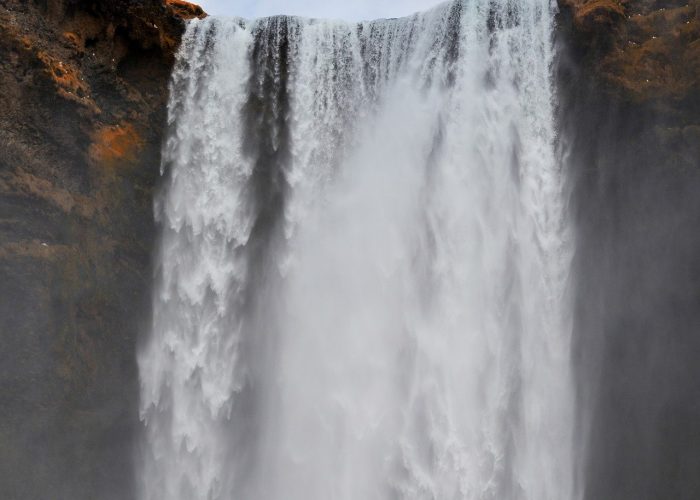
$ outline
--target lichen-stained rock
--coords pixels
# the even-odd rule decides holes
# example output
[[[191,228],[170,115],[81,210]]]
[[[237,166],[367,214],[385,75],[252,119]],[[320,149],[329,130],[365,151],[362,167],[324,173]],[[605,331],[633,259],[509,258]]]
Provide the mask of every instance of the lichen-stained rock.
[[[144,139],[132,123],[117,123],[119,124],[102,126],[94,131],[91,137],[92,141],[88,151],[88,156],[91,163],[99,167],[115,168],[119,166],[128,167],[136,165],[138,157],[145,145]]]
[[[572,195],[570,206],[577,240],[573,272],[576,315],[572,349],[576,386],[581,498],[585,500],[614,499],[696,499],[700,488],[700,405],[696,404],[699,392],[700,312],[700,101],[700,0],[629,0],[613,6],[590,0],[560,0],[558,31],[561,53],[558,69],[559,126]]]
[[[574,42],[582,52],[586,52],[587,67],[597,75],[607,91],[614,92],[624,99],[655,104],[663,109],[683,112],[688,103],[694,106],[700,94],[700,0],[560,0],[561,11],[572,20],[574,31]]]
[[[151,198],[158,174],[170,68],[184,27],[183,19],[204,15],[198,7],[179,2],[159,0],[113,0],[106,2],[74,0],[0,0],[0,343],[0,499],[133,499],[133,454],[138,423],[137,408],[138,386],[135,353],[138,334],[149,324],[150,253],[155,240]]]
[[[195,18],[202,18],[206,16],[202,8],[199,6],[183,0],[165,0],[166,5],[177,15],[183,19],[189,20]]]
[[[598,36],[615,27],[619,21],[623,19],[625,14],[625,5],[628,0],[562,0],[562,4],[573,11],[573,20],[577,28],[581,31],[594,34]]]

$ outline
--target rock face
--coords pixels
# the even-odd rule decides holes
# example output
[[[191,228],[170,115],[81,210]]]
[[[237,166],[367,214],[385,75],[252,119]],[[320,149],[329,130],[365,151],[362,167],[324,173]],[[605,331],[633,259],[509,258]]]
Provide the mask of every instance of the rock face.
[[[575,282],[576,310],[575,354],[580,416],[581,483],[585,500],[616,499],[700,499],[700,362],[700,167],[700,2],[696,0],[563,0],[558,32],[563,49],[560,68],[562,137],[566,138],[563,152],[570,158],[577,243]]]
[[[150,257],[154,241],[151,195],[158,175],[170,68],[183,28],[182,17],[203,16],[200,8],[178,1],[161,1],[0,0],[0,271],[0,499],[126,499],[132,497],[132,454],[138,421],[136,405],[138,393],[135,347],[138,335],[148,324]]]
[[[637,102],[654,101],[662,110],[675,107],[697,106],[697,102],[687,102],[699,99],[697,90],[700,83],[700,0],[562,0],[562,10],[574,30],[573,42],[581,50],[587,51],[588,59],[607,89],[626,99]]]

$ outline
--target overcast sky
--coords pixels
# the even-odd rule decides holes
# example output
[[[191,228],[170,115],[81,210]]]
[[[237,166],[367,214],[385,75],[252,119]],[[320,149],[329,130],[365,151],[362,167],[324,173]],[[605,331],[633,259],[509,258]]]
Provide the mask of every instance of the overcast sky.
[[[280,14],[290,14],[310,17],[352,20],[373,19],[388,17],[397,17],[407,15],[417,11],[425,10],[441,2],[441,0],[198,0],[192,0],[201,5],[209,14],[218,15],[240,16],[250,18]]]

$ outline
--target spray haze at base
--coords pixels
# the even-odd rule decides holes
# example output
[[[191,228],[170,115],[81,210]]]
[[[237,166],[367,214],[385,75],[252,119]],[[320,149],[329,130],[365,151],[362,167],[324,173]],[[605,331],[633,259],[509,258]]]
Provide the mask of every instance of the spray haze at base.
[[[164,150],[165,183],[155,208],[162,232],[155,289],[153,331],[139,355],[142,418],[145,426],[140,473],[142,499],[427,499],[434,498],[559,500],[573,498],[572,396],[569,360],[571,321],[566,291],[570,254],[562,167],[555,153],[552,29],[552,7],[547,0],[502,1],[455,1],[409,18],[356,24],[275,16],[254,21],[209,19],[189,23],[172,79],[168,138]]]

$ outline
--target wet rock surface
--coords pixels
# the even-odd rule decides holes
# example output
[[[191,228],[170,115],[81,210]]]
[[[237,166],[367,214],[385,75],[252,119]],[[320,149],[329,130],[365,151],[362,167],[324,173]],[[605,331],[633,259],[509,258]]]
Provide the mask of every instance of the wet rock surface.
[[[700,4],[695,0],[631,0],[627,1],[563,0],[558,35],[563,48],[559,72],[563,150],[572,169],[573,210],[577,241],[573,288],[576,301],[575,362],[579,416],[577,439],[581,462],[580,484],[586,500],[613,499],[694,499],[700,497],[700,397],[700,233],[700,36]]]
[[[602,87],[622,99],[639,103],[653,103],[661,112],[683,112],[683,108],[692,107],[691,113],[697,108],[700,91],[700,0],[560,0],[564,25],[570,27],[570,43],[575,47],[591,74],[599,79]]]
[[[138,334],[148,326],[150,258],[155,236],[151,198],[158,174],[170,68],[184,25],[181,18],[203,15],[201,9],[176,1],[121,1],[103,2],[44,0],[35,2],[2,0],[0,4],[0,239],[0,435],[0,497],[8,499],[123,499],[133,497],[133,447],[138,423],[137,408],[138,387],[135,350]]]

